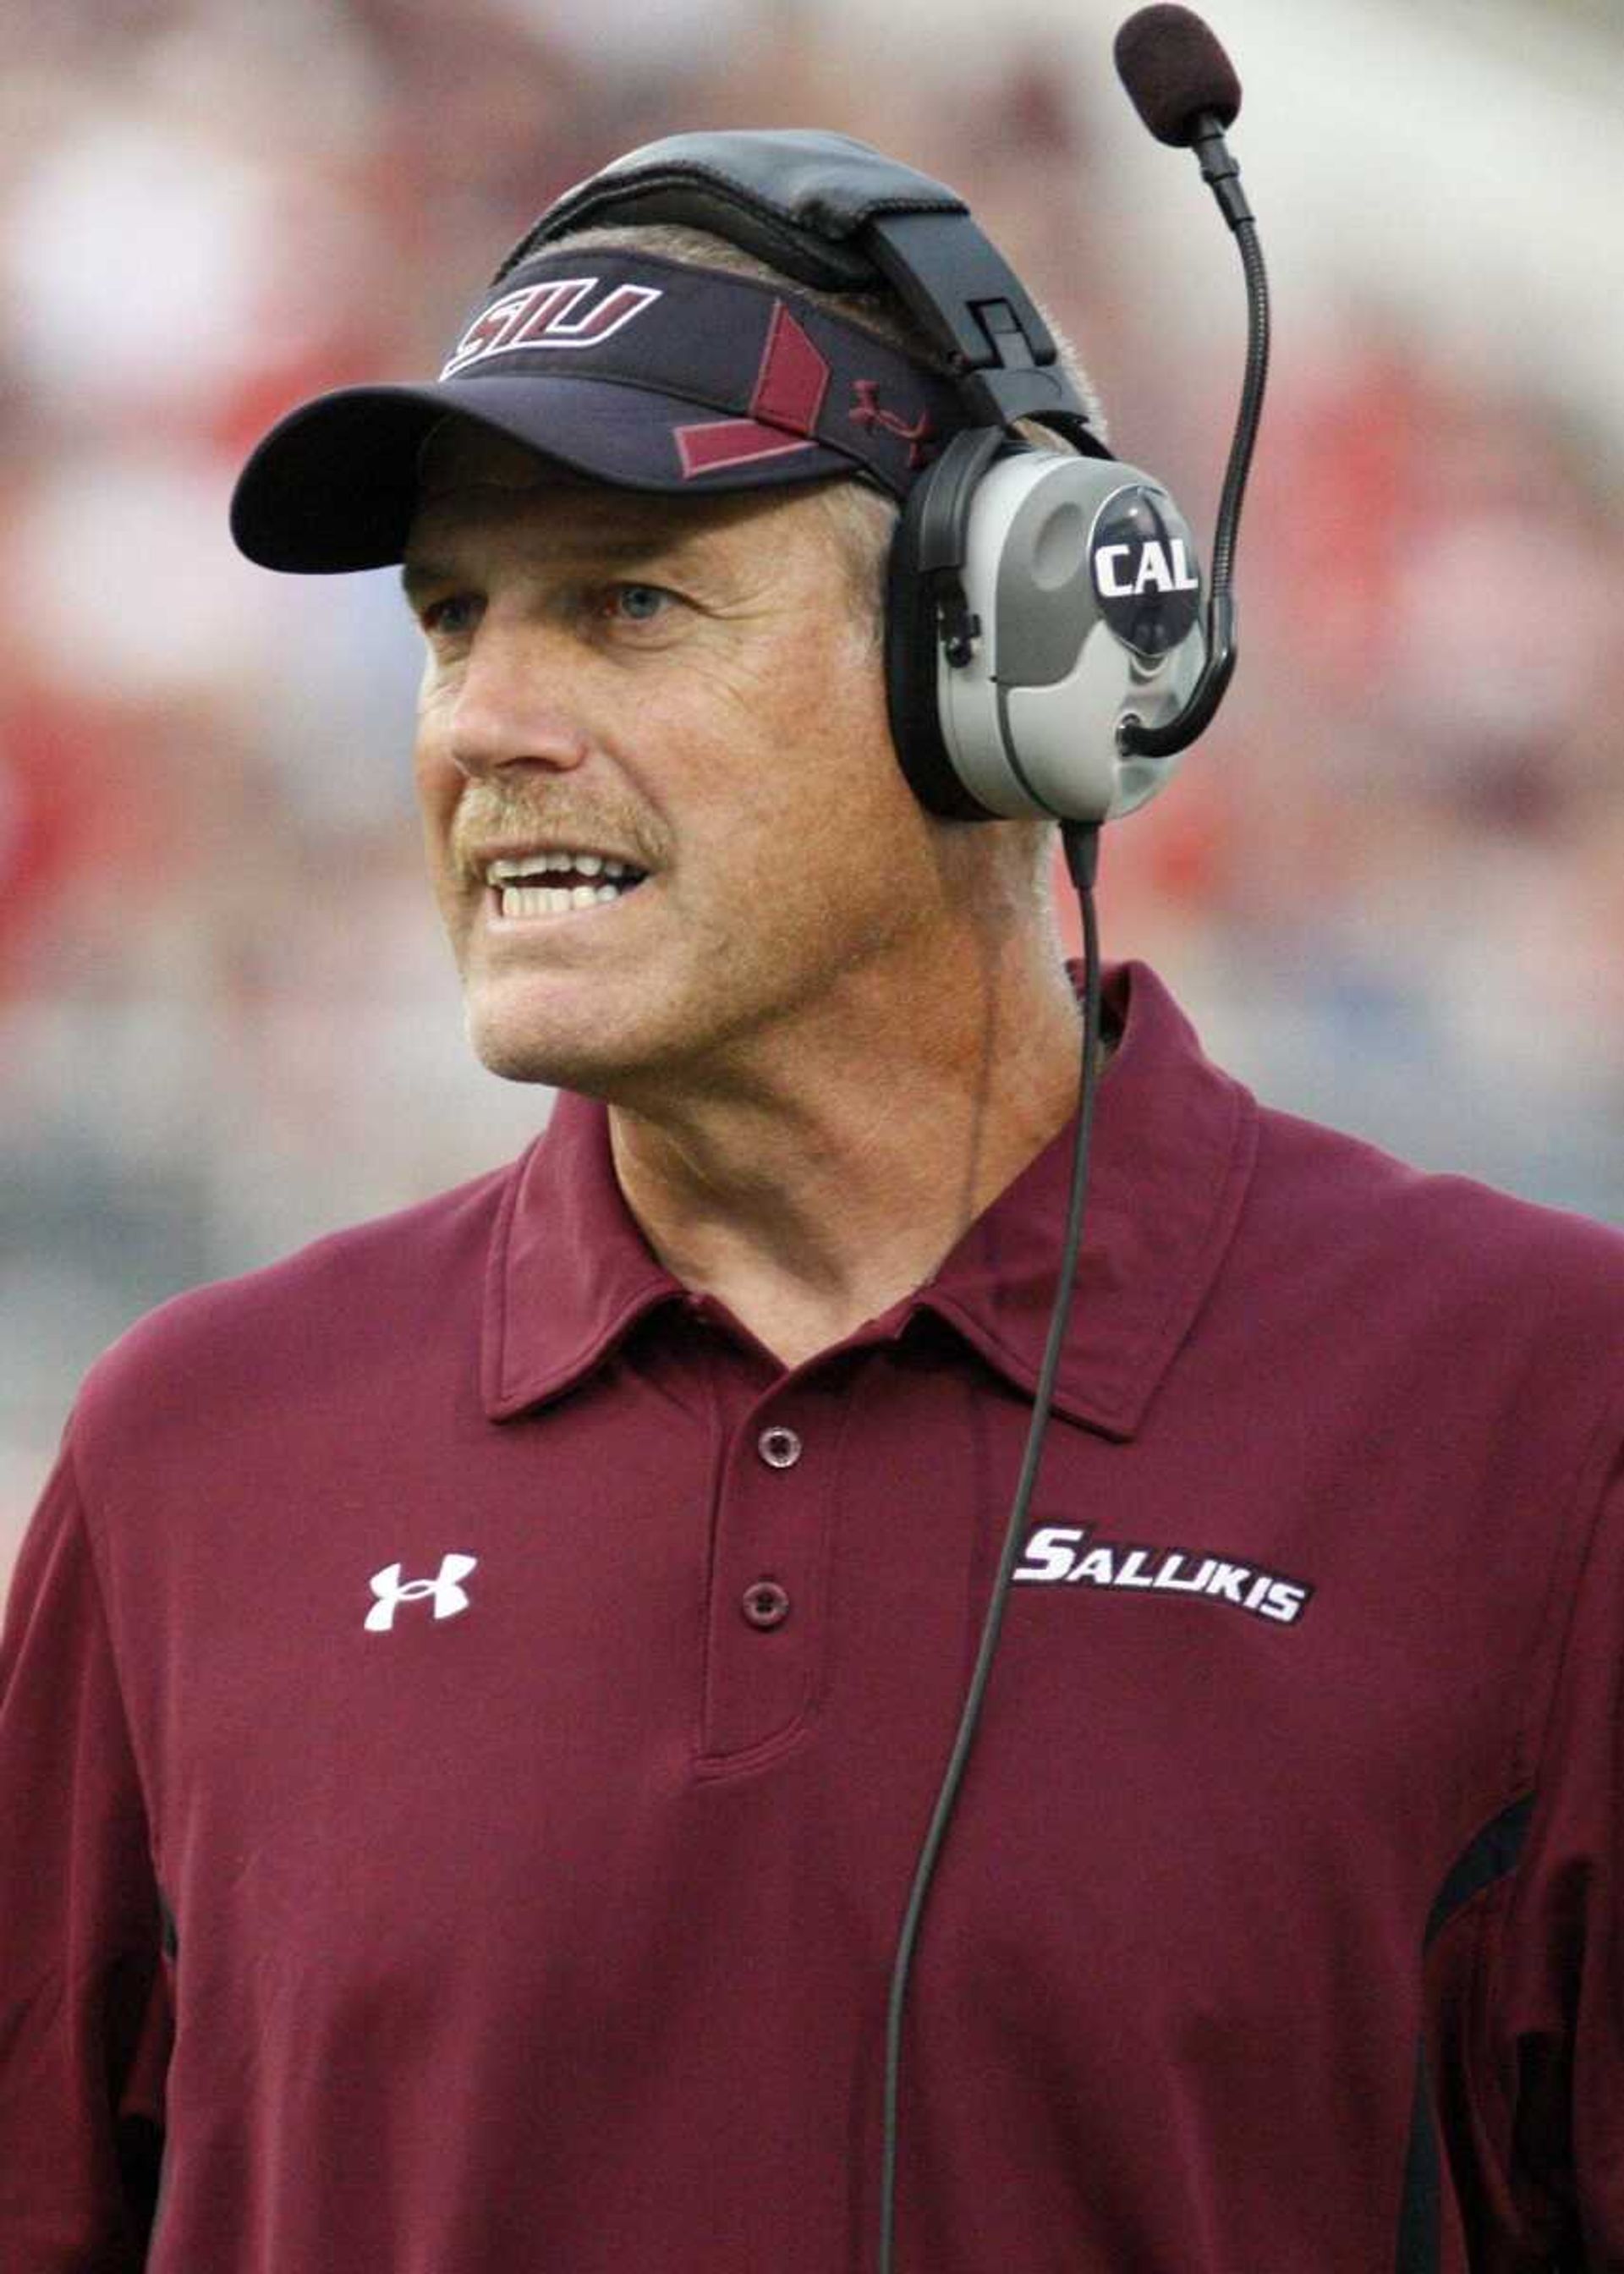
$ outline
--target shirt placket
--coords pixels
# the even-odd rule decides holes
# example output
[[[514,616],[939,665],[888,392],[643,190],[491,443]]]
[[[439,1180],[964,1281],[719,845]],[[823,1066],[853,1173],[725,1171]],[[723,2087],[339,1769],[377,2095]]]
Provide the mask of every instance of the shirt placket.
[[[845,1400],[802,1375],[787,1379],[756,1399],[726,1434],[716,1496],[702,1731],[702,1756],[710,1765],[735,1762],[793,1737],[816,1698],[826,1642],[829,1496]]]

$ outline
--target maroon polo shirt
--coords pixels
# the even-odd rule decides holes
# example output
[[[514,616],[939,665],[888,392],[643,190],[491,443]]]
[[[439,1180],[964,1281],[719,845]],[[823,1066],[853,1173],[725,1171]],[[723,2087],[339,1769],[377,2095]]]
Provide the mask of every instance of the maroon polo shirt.
[[[1037,1156],[916,1294],[790,1373],[655,1261],[618,1198],[600,1108],[569,1097],[518,1164],[249,1277],[184,1296],[135,1328],[90,1375],[18,1573],[0,1697],[0,2263],[11,2273],[238,2274],[861,2274],[873,2266],[886,1983],[911,1871],[955,1726],[1026,1430],[1062,1231],[1070,1136]],[[1131,965],[1111,980],[1124,1039],[1101,1088],[1089,1230],[1044,1468],[978,1744],[924,1924],[908,2024],[897,2233],[901,2274],[1372,2274],[1624,2267],[1624,2011],[1620,1880],[1624,1241],[1266,1111],[1209,1062],[1154,976]]]

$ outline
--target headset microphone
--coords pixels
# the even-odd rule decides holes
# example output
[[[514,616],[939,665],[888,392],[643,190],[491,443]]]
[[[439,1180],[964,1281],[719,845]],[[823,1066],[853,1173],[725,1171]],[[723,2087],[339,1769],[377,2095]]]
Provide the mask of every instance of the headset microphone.
[[[1202,119],[1211,117],[1222,132],[1233,124],[1241,108],[1241,87],[1230,60],[1208,26],[1188,8],[1160,0],[1125,20],[1114,42],[1115,61],[1124,87],[1147,128],[1159,139],[1174,147],[1192,147],[1202,132]]]
[[[1253,220],[1223,135],[1241,108],[1240,81],[1219,41],[1201,19],[1185,7],[1161,0],[1129,18],[1117,33],[1114,55],[1123,84],[1148,130],[1165,144],[1192,148],[1241,251],[1248,297],[1248,348],[1242,396],[1216,523],[1207,608],[1205,663],[1184,705],[1173,719],[1154,723],[1131,712],[1117,725],[1116,743],[1124,758],[1159,762],[1183,749],[1210,724],[1232,675],[1236,659],[1233,605],[1229,590],[1238,521],[1261,410],[1268,358],[1269,315],[1267,277]]]

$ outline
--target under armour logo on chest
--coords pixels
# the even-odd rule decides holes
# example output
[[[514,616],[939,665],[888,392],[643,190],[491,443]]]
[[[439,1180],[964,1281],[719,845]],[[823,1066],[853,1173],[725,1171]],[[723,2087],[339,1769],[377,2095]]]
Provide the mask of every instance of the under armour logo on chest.
[[[378,1600],[365,1618],[365,1628],[372,1633],[392,1630],[396,1611],[402,1604],[432,1599],[432,1616],[438,1621],[455,1615],[470,1608],[470,1599],[462,1583],[477,1567],[477,1558],[465,1554],[447,1553],[443,1555],[437,1576],[402,1583],[402,1564],[397,1562],[373,1574],[368,1584]]]

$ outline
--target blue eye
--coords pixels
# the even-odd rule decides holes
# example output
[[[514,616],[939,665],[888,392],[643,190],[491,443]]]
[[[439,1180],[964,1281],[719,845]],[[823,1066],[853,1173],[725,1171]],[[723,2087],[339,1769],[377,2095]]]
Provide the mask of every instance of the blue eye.
[[[650,584],[628,583],[617,585],[613,590],[622,615],[634,621],[648,621],[661,613],[671,596],[661,588]]]
[[[458,594],[434,602],[423,608],[421,620],[425,632],[455,637],[470,630],[476,603],[470,595]]]

